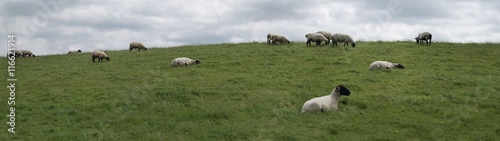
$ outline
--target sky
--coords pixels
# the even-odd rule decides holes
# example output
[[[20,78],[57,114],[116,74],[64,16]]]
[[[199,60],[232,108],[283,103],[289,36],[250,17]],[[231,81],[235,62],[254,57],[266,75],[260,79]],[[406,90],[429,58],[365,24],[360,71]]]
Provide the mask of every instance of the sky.
[[[413,41],[418,33],[427,31],[433,34],[433,41],[468,43],[494,42],[498,43],[500,39],[500,1],[496,0],[354,0],[347,1],[327,0],[313,0],[309,1],[297,0],[140,0],[76,0],[72,1],[62,0],[0,0],[0,33],[5,37],[0,39],[2,43],[7,44],[8,35],[14,34],[16,49],[23,49],[30,50],[37,55],[64,54],[71,50],[81,50],[86,53],[97,49],[104,50],[127,50],[130,43],[136,41],[141,42],[147,47],[171,47],[187,45],[223,43],[264,42],[268,33],[283,35],[292,41],[300,41],[305,42],[305,34],[320,31],[349,34],[355,41]],[[4,49],[0,50],[0,55],[6,56],[7,50],[5,44]]]

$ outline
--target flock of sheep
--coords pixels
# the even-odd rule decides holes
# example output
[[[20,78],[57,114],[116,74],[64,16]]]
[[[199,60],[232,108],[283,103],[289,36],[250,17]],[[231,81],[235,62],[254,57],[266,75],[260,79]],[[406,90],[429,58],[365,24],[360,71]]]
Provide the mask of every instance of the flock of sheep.
[[[348,96],[350,95],[350,90],[342,85],[338,85],[329,95],[313,98],[305,102],[302,108],[301,113],[308,112],[316,113],[330,111],[338,109],[339,98],[343,95]],[[306,39],[306,46],[311,46],[311,42],[316,42],[316,46],[320,45],[323,41],[326,45],[332,42],[332,47],[337,45],[338,42],[343,42],[345,46],[351,44],[352,48],[356,46],[356,42],[348,35],[340,33],[332,34],[328,32],[324,31],[319,31],[315,33],[309,33],[305,35]],[[387,69],[396,68],[400,69],[404,69],[404,66],[398,63],[393,63],[386,61],[373,61],[369,66],[368,70]],[[182,57],[173,59],[170,65],[173,67],[178,67],[191,65],[200,63],[200,61],[185,57]],[[286,43],[290,44],[290,41],[285,36],[269,33],[267,36],[267,43],[272,45],[276,45],[278,41],[281,44]],[[432,34],[428,32],[423,32],[418,34],[418,35],[415,39],[418,44],[423,44],[424,40],[428,46],[431,44]],[[98,63],[104,60],[110,61],[110,57],[100,50],[96,50],[92,52],[91,57],[92,62],[95,62],[95,59],[98,58]],[[31,57],[36,57],[31,51],[27,50],[15,50],[13,54],[17,57],[21,56],[24,57],[28,56]],[[135,49],[147,51],[147,49],[142,43],[138,42],[132,42],[129,46],[129,52]],[[74,51],[69,51],[68,54],[72,54],[81,53],[81,50]]]
[[[178,67],[190,65],[194,64],[198,64],[201,62],[198,60],[196,60],[185,57],[180,57],[173,60],[172,59],[171,66],[174,67]],[[98,63],[103,61],[104,60],[110,61],[110,57],[104,52],[100,50],[96,50],[91,53],[91,59],[94,64],[95,62],[96,57],[98,59]],[[138,51],[142,50],[146,51],[148,49],[142,43],[138,42],[131,42],[129,46],[129,51],[131,51],[135,49],[140,50]],[[73,51],[69,51],[68,54],[74,54],[81,53],[81,50],[77,50]]]
[[[301,110],[302,113],[309,112],[314,113],[325,112],[334,110],[338,109],[339,100],[342,95],[349,96],[351,92],[349,89],[342,85],[338,85],[329,95],[318,97],[313,98],[305,102]],[[325,42],[325,45],[332,41],[332,46],[334,46],[339,42],[344,42],[344,46],[348,45],[350,42],[352,47],[356,46],[355,42],[349,35],[338,33],[332,35],[331,33],[324,31],[319,31],[315,33],[309,33],[305,35],[306,39],[307,39],[306,46],[310,46],[312,41],[316,42],[317,47],[321,42]],[[400,69],[404,69],[405,67],[398,63],[393,63],[386,61],[375,61],[370,64],[368,68],[369,70],[386,69],[396,68]],[[432,34],[428,32],[423,32],[418,34],[418,35],[415,39],[418,44],[423,44],[424,40],[428,46],[431,44]],[[282,36],[270,33],[267,36],[269,42],[276,44],[273,37],[278,36],[281,38],[286,38]]]

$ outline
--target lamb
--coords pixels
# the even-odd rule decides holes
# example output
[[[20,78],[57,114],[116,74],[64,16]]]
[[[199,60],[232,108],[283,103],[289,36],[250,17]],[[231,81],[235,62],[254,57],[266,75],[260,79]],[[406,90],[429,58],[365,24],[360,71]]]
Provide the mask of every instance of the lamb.
[[[96,51],[93,51],[91,56],[92,58],[93,63],[95,63],[95,58],[98,58],[98,64],[100,61],[101,63],[103,59],[107,59],[105,60],[110,61],[110,57],[107,56],[109,55],[106,55],[103,51],[99,50],[94,50]]]
[[[406,68],[402,65],[398,63],[393,63],[386,61],[375,61],[371,63],[369,67],[369,70],[382,69],[387,69],[396,68],[402,69]]]
[[[323,31],[319,31],[315,33],[323,34],[322,35],[326,38],[329,40],[325,43],[328,44],[329,44],[332,36],[333,35],[329,32]]]
[[[333,43],[332,42],[332,47],[336,46],[337,44],[337,42],[344,42],[344,46],[349,45],[350,42],[351,44],[351,46],[354,47],[356,46],[356,44],[354,40],[348,35],[340,33],[335,33],[337,34],[333,34],[331,38]]]
[[[272,43],[270,43],[276,45],[276,42],[280,42],[280,44],[284,43],[282,42],[290,44],[290,42],[286,37],[279,35],[275,35],[271,36],[270,40],[272,40]]]
[[[173,67],[178,67],[190,65],[195,64],[200,64],[200,62],[201,61],[192,59],[185,57],[182,57],[178,58],[174,58],[176,59],[172,60],[171,65]]]
[[[27,57],[25,56],[30,57],[35,57],[35,56],[31,51],[27,50],[19,50],[22,52],[22,56]]]
[[[346,88],[346,87],[342,85],[338,85],[331,93],[332,94],[320,97],[313,98],[305,102],[303,106],[301,111],[302,113],[306,112],[317,113],[321,112],[325,112],[338,109],[338,105],[339,99],[341,95],[349,96],[350,94],[350,90]]]
[[[146,52],[147,49],[142,43],[138,42],[131,42],[129,46],[129,51],[133,50],[134,49],[138,49],[140,51],[142,49],[144,49]]]
[[[74,54],[81,53],[81,50],[76,50],[78,51],[68,51],[68,54]]]
[[[432,34],[428,32],[421,32],[423,33],[419,33],[419,35],[415,38],[417,43],[423,44],[424,39],[426,41],[426,45],[430,45],[431,43],[432,38]]]
[[[271,42],[271,38],[275,35],[277,34],[269,33],[267,35],[267,44],[270,44]]]
[[[325,43],[329,40],[322,35],[323,34],[315,33],[309,33],[305,35],[306,39],[307,39],[306,46],[311,46],[311,41],[315,41],[316,42],[316,46],[319,46],[322,41],[326,42]]]

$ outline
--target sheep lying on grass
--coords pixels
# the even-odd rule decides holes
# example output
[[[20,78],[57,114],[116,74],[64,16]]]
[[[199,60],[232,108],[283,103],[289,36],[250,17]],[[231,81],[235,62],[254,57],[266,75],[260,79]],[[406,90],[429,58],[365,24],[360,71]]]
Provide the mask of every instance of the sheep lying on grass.
[[[35,56],[31,51],[27,50],[19,50],[22,52],[22,56],[27,57],[35,57]]]
[[[110,61],[110,59],[104,52],[99,50],[95,50],[94,52],[93,50],[91,57],[92,57],[92,61],[95,62],[95,58],[98,58],[98,64],[100,61],[101,63],[103,59],[107,59],[105,60]]]
[[[322,35],[323,34],[315,33],[309,33],[305,35],[306,39],[307,39],[306,46],[311,46],[311,41],[312,41],[316,42],[316,46],[319,46],[322,41],[326,42],[325,43],[329,40]]]
[[[68,54],[74,54],[81,53],[81,50],[76,50],[78,51],[69,51]]]
[[[276,42],[280,42],[280,44],[285,43],[290,44],[290,42],[286,37],[279,35],[274,35],[270,38],[272,41],[271,45],[272,44],[276,45]]]
[[[421,32],[423,33],[419,33],[419,35],[415,38],[417,43],[422,44],[423,44],[424,39],[426,41],[426,45],[430,45],[431,43],[432,38],[432,34],[428,32]]]
[[[404,69],[404,66],[398,63],[393,63],[386,61],[375,61],[371,63],[369,67],[369,70],[382,69],[388,69],[395,68]]]
[[[338,105],[340,96],[342,95],[349,96],[350,92],[346,87],[342,85],[338,85],[331,93],[332,94],[320,97],[313,98],[305,102],[303,106],[301,111],[302,113],[306,112],[317,113],[321,112],[325,112],[338,109]]]
[[[179,57],[181,58],[177,58],[173,60],[172,59],[171,66],[174,67],[178,67],[190,65],[194,64],[198,64],[201,62],[198,60],[196,60],[185,57]]]
[[[267,35],[267,44],[270,44],[271,42],[271,38],[275,35],[277,34],[269,33]]]
[[[138,49],[140,51],[142,49],[146,51],[147,49],[142,43],[138,42],[131,42],[129,46],[129,51],[130,51],[134,49]]]
[[[333,34],[331,38],[333,43],[332,42],[332,47],[336,46],[337,44],[337,42],[344,42],[344,46],[349,45],[350,42],[353,48],[354,46],[355,48],[356,44],[355,42],[349,35],[338,33],[334,34]]]
[[[329,40],[324,44],[329,44],[331,39],[332,35],[330,32],[322,31],[317,31],[319,32],[315,32],[321,34],[326,38]]]

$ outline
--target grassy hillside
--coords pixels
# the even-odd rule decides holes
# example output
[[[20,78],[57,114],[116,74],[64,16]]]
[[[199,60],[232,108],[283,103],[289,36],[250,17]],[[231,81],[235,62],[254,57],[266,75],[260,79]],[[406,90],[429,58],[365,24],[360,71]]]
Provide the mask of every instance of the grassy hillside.
[[[498,140],[500,136],[500,56],[500,44],[480,44],[434,43],[430,46],[421,46],[411,42],[362,42],[355,48],[323,46],[317,47],[306,47],[304,42],[287,45],[271,46],[264,43],[224,44],[191,46],[172,48],[153,48],[146,51],[106,51],[112,61],[101,63],[91,63],[90,54],[44,56],[32,58],[17,58],[16,63],[17,84],[16,89],[16,134],[7,132],[8,96],[6,67],[1,67],[3,86],[1,98],[2,102],[2,140],[287,140]],[[310,114],[301,114],[300,110],[304,102],[311,98],[329,94],[337,84],[343,84],[352,91],[349,97],[342,97],[338,110],[332,113]],[[407,68],[403,70],[368,71],[368,65],[374,60],[386,60],[403,64]],[[201,60],[201,64],[179,68],[168,67],[172,59],[184,56]]]

